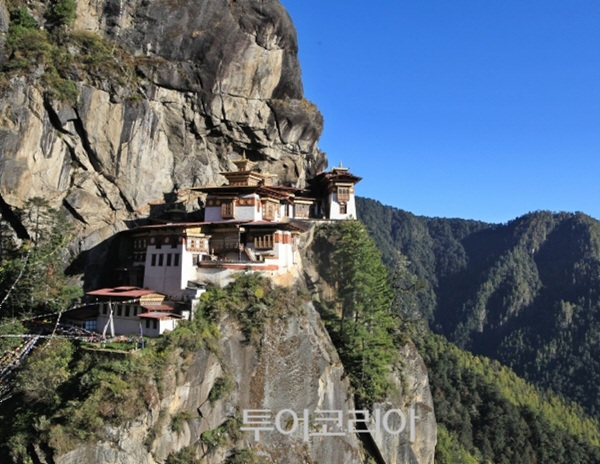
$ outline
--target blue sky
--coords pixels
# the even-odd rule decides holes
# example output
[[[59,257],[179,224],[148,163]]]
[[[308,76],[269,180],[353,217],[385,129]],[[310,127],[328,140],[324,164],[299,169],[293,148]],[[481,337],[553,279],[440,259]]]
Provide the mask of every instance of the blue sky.
[[[502,223],[533,210],[581,211],[600,219],[600,8],[600,1],[506,0],[428,0],[361,2],[341,2],[329,0],[281,0],[297,27],[305,96],[319,107],[325,118],[325,128],[318,146],[326,152],[331,166],[342,163],[364,179],[357,187],[357,194],[421,215],[473,219]]]

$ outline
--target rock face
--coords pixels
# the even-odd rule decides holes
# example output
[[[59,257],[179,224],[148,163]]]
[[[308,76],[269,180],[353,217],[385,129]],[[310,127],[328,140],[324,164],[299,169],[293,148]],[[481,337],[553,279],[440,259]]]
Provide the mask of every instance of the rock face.
[[[193,354],[186,369],[181,368],[183,359],[173,363],[165,378],[164,392],[157,400],[154,407],[132,424],[109,431],[111,440],[85,445],[53,460],[58,464],[74,464],[82,462],[136,464],[162,463],[170,454],[190,445],[199,445],[200,433],[215,429],[236,414],[240,414],[247,409],[260,409],[272,411],[273,416],[282,410],[293,410],[301,418],[304,410],[341,410],[347,418],[347,411],[354,409],[343,368],[317,313],[311,305],[307,305],[304,315],[286,318],[272,323],[263,330],[259,350],[246,342],[235,322],[227,319],[221,322],[221,356],[202,350]],[[261,433],[257,442],[252,431],[246,431],[236,447],[250,448],[268,463],[302,463],[309,462],[349,464],[363,463],[365,458],[360,442],[355,434],[333,437],[311,437],[305,442],[301,426],[291,436],[275,431]],[[235,386],[234,390],[224,398],[214,402],[209,401],[208,396],[216,381],[225,372],[232,376]],[[211,449],[203,448],[200,453],[205,464],[223,463],[230,451],[230,445]],[[186,418],[178,432],[173,431],[171,425],[174,417],[183,412]]]
[[[433,400],[430,389],[426,367],[414,344],[408,343],[400,349],[403,362],[404,383],[398,375],[393,376],[392,381],[398,393],[390,397],[383,403],[377,403],[373,406],[373,410],[380,410],[383,418],[389,412],[389,428],[394,431],[403,429],[402,433],[398,434],[382,433],[376,440],[377,446],[386,460],[386,464],[422,464],[434,462],[435,444],[437,440],[437,426],[433,406]],[[392,410],[398,410],[402,412],[406,421],[403,428],[401,416]],[[414,411],[413,419],[411,419],[411,411]]]
[[[316,146],[324,122],[317,108],[303,98],[295,30],[287,13],[276,0],[246,1],[209,0],[187,1],[80,0],[73,31],[93,33],[114,41],[135,65],[126,70],[119,55],[113,52],[122,75],[116,80],[79,76],[77,103],[60,102],[48,96],[38,76],[13,77],[0,95],[0,196],[9,209],[22,206],[25,200],[38,195],[51,201],[53,207],[63,207],[77,226],[78,251],[88,249],[112,235],[129,221],[148,216],[151,204],[163,202],[167,193],[192,206],[196,199],[186,189],[225,181],[218,173],[232,167],[230,161],[245,152],[262,170],[277,174],[283,183],[302,184],[306,177],[325,167],[326,159]],[[5,1],[0,0],[0,32],[7,31],[8,17]],[[1,34],[0,57],[6,53]]]
[[[284,410],[292,410],[302,419],[303,411],[341,411],[345,426],[350,411],[355,409],[348,380],[336,352],[316,310],[308,303],[303,315],[281,319],[269,324],[262,332],[259,350],[246,342],[235,321],[224,319],[220,325],[222,335],[220,356],[206,350],[197,351],[189,359],[177,358],[165,374],[165,382],[151,409],[131,424],[106,430],[107,440],[83,445],[64,455],[51,457],[56,464],[75,464],[83,462],[133,464],[152,464],[164,462],[168,456],[188,446],[194,446],[205,464],[224,463],[234,447],[252,449],[255,454],[269,463],[301,463],[362,464],[367,457],[358,434],[345,432],[339,436],[313,436],[319,429],[312,421],[306,438],[301,421],[293,433],[286,435],[277,430],[261,432],[257,442],[253,431],[246,431],[238,443],[209,448],[199,439],[202,433],[218,428],[235,415],[240,416],[244,410],[269,410],[272,423],[277,413]],[[412,406],[416,412],[414,443],[410,443],[410,430],[394,436],[382,430],[381,439],[375,443],[385,464],[433,464],[436,428],[425,367],[413,344],[402,348],[406,363],[405,379],[409,389],[383,403],[373,405],[373,411],[378,409],[384,414],[392,408],[407,413]],[[215,383],[224,374],[232,376],[234,390],[218,401],[211,402],[208,396]],[[178,431],[172,429],[174,417],[185,417]],[[390,429],[398,429],[400,425],[395,414],[389,422]],[[291,416],[287,415],[280,428],[292,427]],[[38,450],[40,460],[50,458]]]
[[[402,376],[394,372],[391,380],[396,387],[384,402],[372,405],[371,418],[378,409],[382,417],[392,410],[387,426],[394,431],[402,428],[396,411],[402,411],[409,419],[401,434],[389,433],[380,421],[380,434],[348,432],[348,419],[353,418],[356,407],[348,377],[320,316],[312,303],[305,303],[301,312],[273,318],[260,329],[260,333],[251,344],[244,336],[238,321],[228,314],[219,322],[220,336],[218,353],[203,349],[186,356],[179,355],[169,361],[161,388],[156,388],[149,410],[134,421],[119,427],[106,430],[104,441],[87,443],[66,454],[51,457],[56,464],[74,464],[80,462],[138,464],[162,463],[172,454],[192,445],[205,464],[227,463],[234,449],[249,449],[267,463],[306,463],[363,464],[369,455],[379,464],[433,464],[437,432],[426,368],[414,345],[409,343],[400,348],[403,362]],[[277,414],[285,410],[294,412],[300,420],[295,430],[289,434],[276,430],[260,432],[257,441],[254,432],[247,431],[235,440],[210,448],[201,437],[203,433],[216,430],[233,417],[242,417],[245,410],[263,410],[259,414],[267,414],[270,427],[274,427]],[[315,436],[322,425],[309,416],[309,425],[305,432],[302,421],[304,411],[340,411],[343,422],[337,436]],[[306,287],[322,290],[310,276],[315,275],[314,262],[306,258],[311,247],[311,234],[306,234],[302,245],[305,251],[302,269],[307,277]],[[232,380],[233,389],[217,400],[210,401],[210,392],[220,379],[227,376]],[[281,429],[294,428],[295,422],[287,412],[280,424]],[[172,426],[177,417],[183,418],[177,432]],[[40,460],[50,460],[41,450],[37,453]],[[378,427],[371,420],[367,427],[375,431]],[[416,418],[410,421],[411,408]]]

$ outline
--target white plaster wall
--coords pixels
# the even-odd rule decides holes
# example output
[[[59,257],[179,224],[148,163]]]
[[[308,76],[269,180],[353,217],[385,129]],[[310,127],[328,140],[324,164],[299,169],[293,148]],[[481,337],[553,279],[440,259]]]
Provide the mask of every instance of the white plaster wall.
[[[182,283],[182,268],[183,248],[180,243],[175,249],[168,245],[163,245],[160,249],[153,245],[148,246],[147,251],[144,274],[144,286],[155,291],[179,298],[183,295],[188,278]],[[172,257],[172,262],[171,266],[166,266],[167,258],[167,254],[175,254],[180,253],[180,259],[178,267],[173,265],[174,257]],[[158,266],[160,253],[164,255],[162,266]],[[156,265],[152,267],[152,255],[156,253]]]
[[[185,289],[187,286],[188,281],[192,280],[193,281],[197,281],[197,268],[193,262],[193,253],[189,251],[188,252],[184,245],[182,248],[180,264],[181,268],[181,274],[180,283],[182,294],[185,294]]]
[[[159,320],[159,334],[163,334],[166,331],[173,331],[176,327],[179,321],[175,319],[166,319],[164,320]]]
[[[119,317],[115,315],[115,311],[113,307],[113,322],[115,333],[115,335],[139,335],[139,325],[140,321],[138,317]],[[102,333],[109,319],[109,315],[100,314],[97,318],[97,332]],[[110,336],[110,325],[106,332],[107,336]],[[144,333],[146,336],[146,331],[143,321]]]
[[[268,261],[271,263],[277,264],[280,266],[280,270],[283,270],[292,266],[294,261],[293,252],[293,245],[290,243],[274,243],[274,254],[276,255],[276,259]],[[287,232],[284,232],[281,237],[287,237],[288,240],[291,240],[291,233]]]
[[[234,216],[236,220],[242,220],[251,221],[262,220],[262,214],[256,211],[256,205],[251,206],[235,206]]]
[[[356,210],[355,197],[351,193],[349,200],[346,202],[347,206],[347,214],[340,214],[340,206],[337,199],[337,193],[333,192],[329,197],[329,219],[339,220],[350,219],[357,219]]]

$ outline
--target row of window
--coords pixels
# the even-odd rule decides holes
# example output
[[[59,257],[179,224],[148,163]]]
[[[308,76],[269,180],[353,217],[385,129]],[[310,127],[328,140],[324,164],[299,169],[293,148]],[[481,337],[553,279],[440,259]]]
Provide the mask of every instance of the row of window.
[[[308,204],[299,204],[295,205],[295,216],[299,218],[309,218],[310,209],[310,205]]]
[[[192,238],[188,238],[187,240],[187,244],[186,248],[189,249],[197,249],[205,251],[207,250],[207,246],[208,240],[205,238],[198,238],[196,239]]]
[[[275,219],[279,204],[268,201],[264,203],[263,218],[267,220],[271,220]],[[221,217],[224,219],[233,219],[235,216],[235,205],[233,201],[229,201],[221,204]],[[310,205],[306,204],[299,204],[295,206],[296,210],[296,217],[309,217],[309,211]],[[286,204],[286,215],[291,216],[291,206]],[[257,211],[260,211],[260,203],[257,203]]]
[[[151,245],[156,245],[154,246],[158,249],[162,248],[163,245],[167,246],[170,245],[172,249],[173,248],[177,248],[178,244],[178,237],[171,237],[168,236],[164,237],[159,237],[155,240],[153,236],[150,240]]]
[[[350,188],[348,187],[338,187],[337,190],[337,197],[338,201],[349,201],[350,199]]]
[[[133,244],[134,248],[135,249],[139,250],[140,249],[145,249],[147,246],[147,239],[143,238],[145,239],[135,239]]]
[[[142,307],[135,305],[115,304],[113,310],[113,314],[119,317],[128,317],[132,316],[134,317],[146,311]],[[107,315],[109,312],[108,308],[108,304],[103,304],[102,314]]]
[[[151,254],[151,266],[158,266],[160,267],[165,265],[168,266],[179,266],[180,262],[180,254],[176,253],[172,254],[172,253],[165,254],[161,253],[162,254]]]
[[[254,237],[254,245],[255,249],[272,249],[273,247],[273,235],[264,235],[266,236],[262,236]]]

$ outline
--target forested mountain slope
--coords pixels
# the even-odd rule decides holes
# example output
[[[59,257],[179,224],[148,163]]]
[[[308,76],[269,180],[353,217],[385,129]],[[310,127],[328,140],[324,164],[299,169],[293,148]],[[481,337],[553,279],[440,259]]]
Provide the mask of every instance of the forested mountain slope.
[[[582,213],[533,212],[499,226],[470,220],[418,217],[369,199],[358,199],[358,216],[367,225],[385,256],[393,259],[395,249],[401,251],[411,262],[411,269],[428,284],[418,303],[407,310],[411,316],[419,315],[427,318],[432,329],[472,352],[492,357],[513,368],[520,375],[544,389],[549,388],[583,405],[588,413],[595,415],[600,411],[600,394],[597,387],[600,377],[600,253],[600,222]]]
[[[535,387],[520,378],[508,368],[495,361],[463,351],[440,336],[425,330],[415,340],[428,368],[438,427],[438,442],[436,448],[436,464],[446,464],[505,463],[510,464],[551,463],[555,464],[600,463],[600,428],[597,421],[587,418],[580,406],[567,403],[556,395],[539,393]]]

